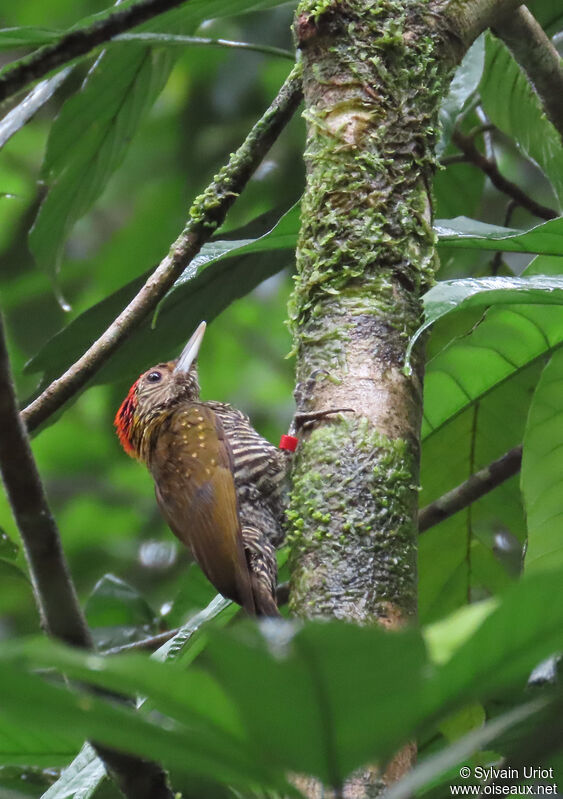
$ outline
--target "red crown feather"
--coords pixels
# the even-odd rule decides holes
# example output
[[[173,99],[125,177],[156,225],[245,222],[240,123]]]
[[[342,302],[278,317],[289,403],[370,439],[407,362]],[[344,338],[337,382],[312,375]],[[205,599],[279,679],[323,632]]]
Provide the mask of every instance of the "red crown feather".
[[[137,380],[131,387],[126,398],[121,405],[115,417],[114,422],[119,440],[125,452],[132,457],[136,457],[136,452],[131,441],[131,435],[135,411],[137,404],[136,388],[139,381]]]

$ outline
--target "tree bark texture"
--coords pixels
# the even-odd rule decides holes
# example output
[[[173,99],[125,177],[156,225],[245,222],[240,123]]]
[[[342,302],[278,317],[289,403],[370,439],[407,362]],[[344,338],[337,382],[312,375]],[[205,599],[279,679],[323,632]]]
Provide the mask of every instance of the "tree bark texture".
[[[339,419],[329,417],[303,436],[294,464],[288,521],[291,550],[291,611],[301,617],[330,617],[397,627],[417,617],[417,518],[423,358],[421,347],[413,354],[411,374],[404,372],[406,346],[422,319],[422,294],[432,285],[437,267],[430,188],[435,166],[434,149],[438,131],[438,109],[465,44],[437,8],[445,5],[422,0],[303,0],[296,13],[295,34],[302,55],[307,141],[307,185],[302,208],[302,227],[298,249],[296,285],[289,305],[297,362],[296,400],[299,412],[349,407],[356,411]],[[375,797],[410,768],[415,756],[414,746],[403,749],[386,770],[365,769],[334,794],[306,778],[296,782],[309,799],[337,796],[347,799]]]
[[[320,425],[302,443],[295,463],[290,511],[292,554],[292,608],[298,615],[339,617],[364,622],[376,620],[394,626],[416,615],[416,522],[420,426],[422,402],[422,352],[414,353],[412,375],[403,373],[406,345],[421,321],[421,296],[432,283],[437,265],[431,223],[430,185],[435,165],[433,150],[437,131],[437,110],[451,75],[440,34],[428,15],[428,3],[417,0],[330,0],[323,5],[306,2],[299,7],[294,30],[303,55],[303,76],[308,136],[306,156],[308,176],[297,261],[298,277],[290,308],[297,354],[297,405],[303,411],[339,407],[355,408],[355,415]]]

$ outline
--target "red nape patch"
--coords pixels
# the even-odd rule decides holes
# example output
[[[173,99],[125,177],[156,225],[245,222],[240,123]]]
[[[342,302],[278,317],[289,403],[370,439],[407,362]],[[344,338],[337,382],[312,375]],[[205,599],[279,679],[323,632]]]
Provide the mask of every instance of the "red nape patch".
[[[119,440],[123,448],[128,455],[135,457],[136,453],[131,441],[131,436],[135,410],[137,405],[136,390],[138,379],[131,387],[126,398],[121,405],[115,417],[114,422]]]

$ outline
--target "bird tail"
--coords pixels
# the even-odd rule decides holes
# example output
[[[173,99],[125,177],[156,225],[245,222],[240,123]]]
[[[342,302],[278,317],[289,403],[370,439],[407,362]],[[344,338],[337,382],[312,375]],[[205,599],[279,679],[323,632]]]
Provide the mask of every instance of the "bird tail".
[[[244,525],[242,529],[242,537],[249,569],[253,597],[255,606],[254,611],[256,616],[280,617],[276,599],[277,571],[277,563],[275,549],[268,537],[258,529]]]
[[[281,617],[277,604],[276,599],[264,584],[260,577],[253,575],[251,579],[254,598],[255,608],[256,617]]]

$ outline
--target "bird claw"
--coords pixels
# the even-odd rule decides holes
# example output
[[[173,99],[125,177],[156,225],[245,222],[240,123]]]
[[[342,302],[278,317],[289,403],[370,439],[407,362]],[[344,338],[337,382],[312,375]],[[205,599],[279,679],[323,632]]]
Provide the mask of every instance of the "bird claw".
[[[294,415],[294,428],[297,430],[301,429],[304,430],[311,429],[315,423],[329,416],[341,413],[355,413],[355,410],[351,408],[338,408],[332,409],[318,411],[298,412]]]

